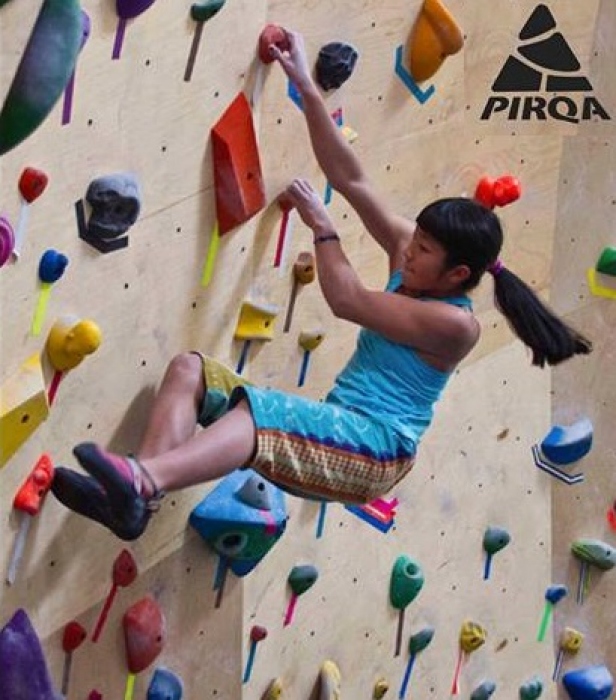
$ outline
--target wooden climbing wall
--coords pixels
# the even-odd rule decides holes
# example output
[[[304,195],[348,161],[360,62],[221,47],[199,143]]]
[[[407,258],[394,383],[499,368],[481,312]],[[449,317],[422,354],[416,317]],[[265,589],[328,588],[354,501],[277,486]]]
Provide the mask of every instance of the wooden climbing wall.
[[[5,382],[28,356],[41,350],[52,321],[67,314],[95,320],[104,335],[101,348],[63,379],[48,420],[0,472],[1,568],[5,572],[18,526],[11,498],[43,450],[57,463],[72,465],[71,445],[91,438],[118,450],[136,449],[156,386],[169,359],[178,352],[198,347],[235,367],[242,347],[232,340],[239,308],[246,298],[280,307],[274,341],[252,349],[244,372],[251,380],[321,399],[352,348],[357,329],[332,318],[315,284],[300,291],[290,333],[280,332],[291,288],[290,266],[300,251],[310,249],[308,232],[295,220],[285,269],[272,267],[281,217],[274,199],[294,175],[306,176],[325,192],[326,183],[311,154],[302,118],[276,65],[265,70],[254,112],[268,207],[222,240],[211,285],[199,284],[215,218],[210,130],[239,91],[255,95],[257,38],[268,21],[304,31],[311,61],[325,42],[346,41],[356,46],[360,57],[351,80],[326,98],[359,135],[354,146],[375,182],[396,210],[411,217],[433,197],[472,193],[481,175],[512,173],[522,181],[523,199],[501,211],[507,234],[503,260],[595,341],[595,352],[552,373],[529,367],[529,358],[492,305],[490,279],[473,295],[484,338],[451,382],[413,472],[391,496],[399,499],[395,528],[384,535],[338,505],[328,506],[322,537],[316,537],[319,505],[288,498],[289,522],[283,538],[250,577],[230,580],[218,610],[212,586],[217,560],[187,525],[188,514],[210,488],[205,485],[170,496],[144,538],[129,546],[141,571],[136,583],[118,593],[99,643],[88,642],[74,653],[69,698],[79,700],[96,687],[106,699],[120,696],[127,680],[120,620],[125,608],[149,592],[165,611],[170,639],[157,662],[184,678],[186,698],[259,699],[272,678],[281,676],[290,699],[310,698],[321,661],[332,657],[343,671],[344,698],[369,698],[378,677],[390,682],[389,698],[397,695],[408,655],[393,657],[397,615],[388,602],[389,573],[397,556],[405,553],[421,563],[427,584],[405,614],[404,639],[428,624],[436,629],[433,643],[418,657],[410,682],[410,696],[442,697],[451,691],[461,623],[469,618],[486,626],[488,640],[462,667],[462,698],[487,679],[496,682],[499,697],[517,697],[518,688],[538,674],[550,699],[562,694],[550,680],[555,658],[554,640],[536,641],[547,586],[559,582],[576,591],[577,570],[568,550],[572,540],[585,535],[615,542],[604,517],[613,491],[610,338],[614,302],[589,296],[584,276],[605,245],[613,245],[613,121],[481,118],[498,70],[517,45],[517,34],[538,3],[449,0],[447,5],[466,32],[464,52],[447,60],[434,79],[435,94],[421,106],[394,73],[394,50],[405,42],[422,2],[254,2],[231,0],[205,26],[190,82],[183,80],[195,29],[187,4],[160,0],[128,26],[119,60],[110,59],[117,26],[113,3],[83,0],[93,31],[78,61],[71,123],[62,127],[60,102],[38,132],[1,159],[1,210],[15,222],[20,206],[16,183],[24,166],[39,167],[51,177],[48,190],[32,206],[21,260],[0,270],[2,322],[0,379]],[[75,618],[91,631],[109,592],[112,566],[123,545],[102,529],[72,515],[50,497],[32,527],[15,585],[1,589],[0,625],[23,606],[41,637],[54,680],[59,684],[64,660],[60,642],[65,624]],[[142,185],[143,207],[127,248],[103,256],[78,238],[74,207],[95,177],[122,171],[134,172]],[[614,11],[607,0],[580,3],[546,2],[607,113],[616,115],[616,93],[612,82]],[[597,433],[584,484],[567,488],[534,467],[530,450],[555,421],[571,421],[583,414],[591,416]],[[613,623],[607,613],[616,585],[610,573],[594,579],[583,608],[570,597],[558,609],[552,631],[571,625],[587,634],[582,652],[564,668],[603,662],[615,673]],[[335,194],[330,206],[349,255],[368,285],[382,287],[387,264],[346,203]],[[35,18],[32,5],[10,2],[0,10],[1,89],[5,94]],[[70,257],[68,271],[53,289],[41,336],[29,332],[38,292],[36,272],[40,255],[52,247]],[[292,626],[281,626],[289,595],[285,580],[292,567],[303,562],[317,565],[321,578],[299,601]],[[482,536],[488,526],[505,527],[513,542],[495,557],[490,578],[483,580]],[[296,341],[300,331],[320,327],[327,337],[312,359],[304,388],[296,387],[302,355]],[[270,635],[259,645],[250,682],[241,686],[251,626],[265,625]],[[145,697],[154,666],[138,676],[134,697]]]

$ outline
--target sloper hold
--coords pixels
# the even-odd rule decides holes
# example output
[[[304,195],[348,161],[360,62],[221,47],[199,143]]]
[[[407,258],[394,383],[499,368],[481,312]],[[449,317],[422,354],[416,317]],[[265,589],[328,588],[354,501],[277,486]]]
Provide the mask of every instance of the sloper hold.
[[[265,193],[258,150],[250,106],[244,94],[240,92],[214,126],[211,133],[214,167],[214,175],[217,217],[220,235],[226,233],[249,219],[265,206]]]
[[[425,0],[408,40],[406,54],[406,68],[416,82],[422,82],[432,77],[441,66],[447,56],[455,54],[462,49],[464,41],[462,31],[449,11],[439,0]]]
[[[137,674],[149,666],[160,654],[164,645],[166,637],[166,623],[161,608],[151,596],[146,596],[126,610],[122,619],[126,646],[128,668],[131,673]]]
[[[25,610],[19,608],[10,620],[0,632],[0,686],[2,697],[8,700],[62,700],[63,696],[54,690],[41,645],[36,633]]]
[[[181,700],[183,693],[183,685],[181,679],[168,669],[160,667],[156,669],[148,689],[147,700]]]
[[[565,673],[562,679],[563,684],[567,692],[572,700],[605,700],[610,697],[613,689],[613,679],[607,667],[600,665],[596,665],[573,670]]]
[[[593,435],[593,425],[589,419],[583,418],[569,426],[554,425],[543,440],[540,447],[542,455],[555,465],[566,465],[578,461],[591,450]]]
[[[45,0],[41,8],[0,113],[0,155],[9,151],[30,135],[41,125],[63,93],[73,73],[83,37],[82,13],[78,0]]]

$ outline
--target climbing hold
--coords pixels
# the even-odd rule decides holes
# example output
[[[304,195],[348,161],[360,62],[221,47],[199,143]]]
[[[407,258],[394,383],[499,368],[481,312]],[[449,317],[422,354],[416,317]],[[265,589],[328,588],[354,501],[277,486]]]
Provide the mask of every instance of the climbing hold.
[[[80,364],[86,356],[95,352],[100,345],[102,338],[101,330],[93,321],[86,319],[80,321],[72,316],[66,316],[56,320],[50,331],[46,343],[46,351],[51,364],[55,370],[63,372],[74,368]]]
[[[299,254],[293,266],[293,281],[283,329],[283,332],[289,332],[297,296],[300,288],[313,282],[316,277],[316,267],[314,254],[307,251],[302,251]]]
[[[399,611],[394,655],[399,656],[401,649],[403,628],[404,622],[404,612],[406,608],[417,596],[421,590],[425,582],[423,571],[418,563],[406,555],[401,555],[396,560],[392,569],[389,590],[389,597],[391,605]]]
[[[147,10],[150,6],[154,4],[155,0],[116,0],[116,14],[120,19],[127,20],[135,18]]]
[[[488,579],[490,575],[491,561],[494,554],[506,547],[509,543],[511,538],[508,532],[502,528],[489,526],[485,531],[483,541],[483,547],[487,555],[484,570],[484,579]]]
[[[141,194],[139,184],[135,175],[131,173],[117,173],[97,178],[90,183],[86,193],[86,199],[91,208],[90,216],[85,227],[79,231],[80,238],[94,247],[100,252],[105,253],[123,248],[128,245],[128,237],[122,237],[136,221],[139,215],[141,207]]]
[[[69,261],[65,255],[53,249],[48,249],[42,256],[39,262],[38,275],[41,282],[51,284],[60,279],[64,272]]]
[[[333,42],[325,45],[320,49],[315,68],[315,75],[317,82],[322,89],[326,91],[338,88],[349,79],[355,67],[358,56],[356,49],[350,45],[340,42]]]
[[[568,672],[562,677],[563,684],[571,699],[572,700],[605,700],[610,697],[614,684],[613,679],[608,668],[603,665],[596,665],[573,670]]]
[[[225,0],[209,0],[202,3],[194,3],[190,9],[190,14],[193,20],[197,22],[205,22],[211,18],[221,9],[224,4]]]
[[[585,417],[569,426],[554,426],[543,440],[540,445],[532,445],[533,458],[537,467],[566,483],[571,485],[583,481],[584,475],[580,473],[573,475],[567,474],[563,468],[572,464],[584,457],[591,450],[593,435],[593,427],[591,421]]]
[[[291,589],[292,593],[284,619],[283,626],[287,626],[291,623],[296,605],[297,599],[314,585],[318,578],[318,570],[312,565],[301,565],[294,566],[288,576],[287,581]]]
[[[559,648],[552,677],[552,680],[557,681],[559,678],[565,654],[573,655],[578,653],[582,645],[585,636],[580,632],[567,626],[561,633],[559,641]]]
[[[268,482],[264,482],[272,508],[267,512],[238,498],[237,493],[251,477],[261,478],[251,469],[238,469],[227,476],[194,508],[189,517],[189,523],[199,534],[220,556],[237,576],[245,576],[253,570],[285,532],[287,516],[283,492]]]
[[[487,636],[487,632],[480,624],[470,621],[465,621],[461,627],[460,636],[460,646],[463,651],[467,653],[475,651],[485,643]]]
[[[181,700],[183,693],[183,685],[181,680],[178,676],[168,669],[159,666],[155,671],[149,685],[146,700]]]
[[[462,49],[464,41],[462,32],[452,15],[439,0],[424,0],[423,4],[407,43],[406,52],[406,63],[408,71],[416,82],[424,82],[434,75],[441,66],[447,56],[455,54]]]
[[[62,645],[65,655],[61,692],[65,698],[68,694],[68,690],[69,686],[73,652],[84,642],[87,637],[87,633],[84,627],[78,621],[71,621],[65,626],[63,634]]]
[[[543,691],[543,682],[539,677],[535,676],[520,687],[519,692],[520,700],[535,700],[540,697]]]
[[[251,474],[241,487],[235,492],[235,496],[244,503],[254,508],[268,511],[272,511],[272,505],[271,494],[266,481],[259,474]]]
[[[373,691],[373,700],[381,700],[385,696],[389,689],[389,684],[386,679],[381,678],[376,681]]]
[[[21,700],[58,700],[59,696],[54,689],[39,638],[36,633],[25,610],[19,608],[9,621],[0,631],[0,687],[4,698],[13,698]]]
[[[248,301],[244,301],[241,306],[240,312],[234,335],[235,340],[249,340],[272,341],[274,333],[274,320],[278,312],[278,308],[274,306],[266,304],[261,304]]]
[[[278,678],[271,681],[266,690],[261,700],[280,700],[283,696],[283,685],[281,679]]]
[[[571,547],[571,551],[575,557],[602,570],[606,571],[612,569],[616,563],[616,549],[610,545],[598,539],[583,538],[574,541]]]
[[[126,646],[127,664],[131,674],[137,674],[146,668],[156,659],[163,649],[166,637],[166,622],[160,606],[152,597],[148,595],[129,607],[123,615],[122,621]]]
[[[21,195],[25,202],[29,204],[33,202],[41,196],[45,190],[48,184],[48,178],[47,174],[40,170],[32,167],[26,167],[21,174],[18,183],[18,188]]]
[[[612,276],[616,276],[616,248],[612,247],[606,247],[602,252],[597,263],[595,268],[597,272]]]
[[[266,64],[272,63],[274,59],[270,52],[271,45],[275,45],[282,52],[290,50],[290,43],[287,33],[284,28],[276,24],[267,24],[260,34],[258,44],[258,54],[260,61]]]
[[[418,563],[406,555],[401,555],[396,560],[391,573],[390,584],[390,601],[393,607],[399,610],[407,607],[417,596],[421,590],[425,582],[423,571]]]
[[[488,680],[482,682],[472,693],[469,700],[488,700],[492,696],[496,688],[496,684],[492,681]]]
[[[223,235],[249,219],[265,206],[265,194],[257,143],[250,106],[244,94],[240,92],[211,130],[217,217],[219,234]]]
[[[23,363],[19,370],[0,386],[0,467],[4,466],[9,459],[49,415],[49,405],[40,355],[36,354]]]
[[[0,215],[0,267],[2,267],[10,258],[13,253],[15,245],[15,233],[8,219],[4,216]]]
[[[545,594],[545,599],[550,603],[554,605],[567,595],[568,591],[567,585],[558,584],[548,587]]]
[[[33,133],[47,117],[62,94],[73,72],[82,40],[82,18],[79,0],[44,0],[0,113],[0,156],[12,149]]]
[[[136,561],[129,550],[123,549],[114,561],[112,572],[112,585],[107,596],[98,618],[92,637],[92,641],[96,643],[100,637],[104,625],[113,602],[117,593],[118,589],[130,586],[137,579],[138,571]]]
[[[544,595],[546,602],[538,633],[537,641],[544,641],[546,632],[553,613],[553,606],[557,604],[560,600],[568,594],[568,589],[565,585],[559,584],[548,587]]]
[[[517,200],[521,195],[521,185],[518,179],[511,175],[505,175],[500,177],[495,180],[485,174],[480,180],[476,187],[474,198],[486,207],[492,209],[497,206],[502,207],[507,205]]]

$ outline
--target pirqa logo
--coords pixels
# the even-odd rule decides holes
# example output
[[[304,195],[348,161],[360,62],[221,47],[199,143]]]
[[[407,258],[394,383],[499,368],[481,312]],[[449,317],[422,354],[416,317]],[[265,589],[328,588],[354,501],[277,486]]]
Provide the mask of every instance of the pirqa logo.
[[[594,95],[585,94],[593,91],[590,81],[580,73],[580,63],[562,34],[556,30],[556,22],[547,5],[541,4],[536,7],[519,34],[520,43],[517,49],[517,55],[510,55],[503,66],[492,86],[493,93],[510,93],[506,95],[493,95],[488,99],[481,116],[481,120],[488,120],[498,113],[510,120],[528,121],[532,119],[545,120],[549,118],[576,124],[597,117],[603,120],[610,120],[611,118]],[[550,98],[539,95],[518,95],[514,93],[529,93],[533,92],[554,93]]]

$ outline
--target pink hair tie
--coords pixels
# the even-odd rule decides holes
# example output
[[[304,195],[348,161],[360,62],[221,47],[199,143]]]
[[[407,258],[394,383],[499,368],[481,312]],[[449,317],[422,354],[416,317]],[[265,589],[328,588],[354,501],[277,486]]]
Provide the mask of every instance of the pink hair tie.
[[[498,276],[502,271],[504,269],[504,265],[501,260],[497,258],[494,262],[487,267],[487,271],[494,277]]]

